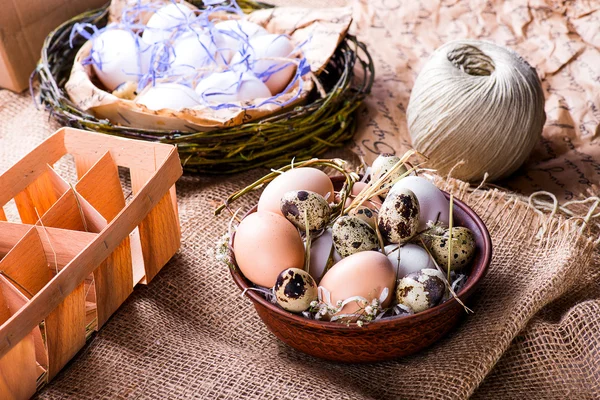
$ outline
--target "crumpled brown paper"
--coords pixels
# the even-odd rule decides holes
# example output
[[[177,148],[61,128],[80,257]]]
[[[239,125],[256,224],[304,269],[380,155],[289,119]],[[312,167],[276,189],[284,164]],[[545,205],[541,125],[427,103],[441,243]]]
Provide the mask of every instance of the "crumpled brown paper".
[[[92,80],[93,71],[90,65],[83,65],[82,61],[89,55],[92,43],[88,41],[78,52],[68,81],[65,88],[71,99],[78,108],[91,112],[99,118],[105,118],[116,124],[139,128],[187,131],[203,131],[238,125],[281,111],[283,107],[273,104],[266,104],[256,108],[248,109],[231,108],[218,110],[202,105],[193,108],[176,111],[167,109],[154,111],[132,101],[121,99],[95,85]],[[352,9],[348,7],[329,9],[325,12],[316,12],[308,8],[286,7],[256,11],[248,15],[249,20],[262,26],[272,33],[290,35],[292,42],[297,45],[306,42],[302,47],[302,51],[314,74],[320,73],[347,32],[351,21]],[[289,92],[278,98],[281,103],[291,99],[300,91],[299,97],[284,108],[289,109],[302,103],[314,86],[310,73],[302,77],[303,85],[301,91],[298,84]],[[118,22],[123,8],[132,0],[114,0],[111,4],[109,18],[111,22]],[[214,15],[218,19],[227,17],[223,13]],[[257,99],[246,104],[257,104]]]
[[[400,154],[411,147],[406,121],[406,109],[414,82],[421,68],[435,49],[447,41],[463,38],[488,40],[515,50],[537,69],[545,94],[547,119],[541,140],[524,166],[499,185],[526,194],[542,189],[554,193],[561,202],[600,193],[600,2],[592,0],[585,1],[533,0],[526,2],[518,0],[463,1],[453,0],[436,1],[430,0],[407,1],[395,0],[358,0],[354,2],[356,28],[359,38],[366,42],[375,61],[377,79],[355,138],[354,150],[371,162],[380,152],[395,152]]]

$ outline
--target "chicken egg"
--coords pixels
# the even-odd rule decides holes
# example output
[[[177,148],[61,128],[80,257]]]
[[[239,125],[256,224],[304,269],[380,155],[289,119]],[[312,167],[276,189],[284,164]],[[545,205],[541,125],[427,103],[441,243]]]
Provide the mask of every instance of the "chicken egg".
[[[225,63],[229,63],[234,54],[239,50],[243,44],[248,42],[248,40],[254,37],[269,34],[262,26],[243,19],[237,20],[232,19],[216,23],[212,31],[218,48],[221,61]]]
[[[332,228],[328,228],[319,236],[311,241],[310,256],[310,264],[309,271],[312,277],[319,283],[328,265],[329,257],[332,255],[331,265],[341,260],[342,258],[333,246]]]
[[[153,44],[170,39],[176,30],[187,26],[191,20],[195,17],[194,11],[189,7],[181,3],[170,3],[156,11],[149,19],[143,32],[142,37],[146,43]]]
[[[240,270],[246,278],[257,285],[270,288],[275,285],[278,275],[284,270],[290,268],[297,268],[302,269],[304,265],[304,244],[296,228],[288,221],[280,215],[269,212],[259,212],[249,215],[241,221],[235,233],[233,248],[236,262]]]
[[[439,221],[447,225],[449,221],[449,201],[445,196],[442,191],[437,188],[433,183],[423,177],[411,176],[407,176],[396,183],[390,190],[389,195],[395,193],[401,189],[408,189],[414,193],[419,203],[420,207],[419,226],[418,228],[420,231],[426,229],[429,221]]]
[[[366,299],[369,303],[374,299],[379,299],[385,288],[388,293],[381,306],[385,308],[390,304],[395,286],[395,269],[386,256],[376,251],[364,251],[352,255],[343,259],[332,267],[325,275],[318,286],[324,288],[330,295],[331,306],[336,306],[338,301],[343,301],[354,296],[360,296]],[[340,310],[338,314],[353,314],[365,306],[356,302],[350,302]],[[326,297],[320,300],[327,301]]]
[[[296,68],[296,64],[290,61],[267,59],[268,58],[288,58],[294,50],[294,45],[285,35],[269,34],[254,37],[249,40],[249,45],[244,47],[242,51],[235,54],[231,61],[231,66],[238,66],[245,63],[246,57],[248,66],[254,73],[259,78],[265,83],[273,95],[281,93],[287,86],[290,82]]]
[[[246,72],[224,71],[226,72],[217,72],[210,75],[201,80],[196,87],[195,91],[204,102],[221,104],[226,103],[239,102],[271,97],[270,91],[262,81],[250,73]]]
[[[152,110],[159,110],[163,109],[180,110],[186,108],[191,108],[200,104],[200,101],[194,90],[184,85],[175,83],[159,83],[154,86],[150,86],[143,91],[136,99],[136,103],[141,104]]]
[[[427,268],[431,269],[435,269],[435,264],[425,249],[418,245],[409,243],[399,247],[396,245],[389,245],[385,247],[386,254],[391,263],[395,266],[398,272],[398,278],[402,278],[410,274]]]
[[[269,211],[283,216],[280,207],[282,197],[287,192],[297,190],[308,190],[319,194],[325,198],[328,202],[332,202],[335,196],[333,185],[329,176],[319,169],[308,167],[300,167],[291,169],[281,174],[268,184],[261,195],[258,204],[258,211]]]
[[[345,207],[348,207],[353,201],[356,197],[358,195],[365,190],[371,186],[364,182],[355,182],[352,187],[351,193],[348,199],[346,200]],[[375,196],[370,199],[362,203],[363,205],[368,207],[372,209],[379,209],[382,203],[378,196]]]
[[[113,91],[122,84],[129,81],[138,82],[140,77],[148,72],[150,62],[151,52],[148,45],[133,33],[129,31],[120,29],[107,29],[92,39],[92,49],[91,53],[92,65],[95,74],[102,83],[109,91]]]
[[[173,45],[173,55],[171,67],[174,71],[182,73],[190,72],[194,72],[198,69],[207,68],[212,66],[216,67],[216,45],[211,40],[210,36],[207,33],[190,30],[176,39]]]

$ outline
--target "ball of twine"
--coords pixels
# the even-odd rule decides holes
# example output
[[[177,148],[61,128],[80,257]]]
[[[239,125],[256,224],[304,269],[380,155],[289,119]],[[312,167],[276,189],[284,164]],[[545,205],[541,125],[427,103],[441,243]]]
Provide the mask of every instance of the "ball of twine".
[[[407,112],[408,125],[414,148],[430,158],[430,165],[442,174],[447,174],[461,159],[465,163],[451,172],[454,177],[469,181],[481,180],[487,171],[490,181],[508,176],[522,165],[539,139],[545,122],[544,97],[540,82],[535,70],[515,52],[488,42],[472,40],[459,40],[447,43],[436,50],[421,71],[413,87]]]

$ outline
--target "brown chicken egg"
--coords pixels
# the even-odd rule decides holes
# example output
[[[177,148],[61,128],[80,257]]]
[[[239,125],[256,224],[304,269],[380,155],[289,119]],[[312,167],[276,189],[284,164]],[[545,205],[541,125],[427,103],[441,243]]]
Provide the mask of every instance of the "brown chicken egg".
[[[268,287],[273,287],[280,272],[289,268],[304,268],[304,244],[297,229],[286,219],[280,215],[269,212],[256,212],[243,219],[236,231],[233,246],[236,262],[240,270],[246,278],[257,285]]]
[[[380,306],[387,307],[392,300],[396,276],[395,268],[384,254],[376,251],[363,251],[346,257],[332,267],[325,275],[319,283],[319,287],[324,288],[330,296],[331,305],[335,306],[338,301],[343,301],[354,296],[364,297],[369,303],[374,299],[379,299],[383,291],[387,289],[387,297]],[[354,301],[345,305],[337,314],[353,314],[365,306]]]
[[[305,167],[303,168],[294,168],[283,173],[277,177],[267,185],[260,197],[258,204],[258,211],[266,211],[278,214],[283,215],[280,208],[282,198],[286,192],[298,190],[312,191],[322,196],[329,202],[333,202],[335,194],[332,182],[328,175],[315,168]]]

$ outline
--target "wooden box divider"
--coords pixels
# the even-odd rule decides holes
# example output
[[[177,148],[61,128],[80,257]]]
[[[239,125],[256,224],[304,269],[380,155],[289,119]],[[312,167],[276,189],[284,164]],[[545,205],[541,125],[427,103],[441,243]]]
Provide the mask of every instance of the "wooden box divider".
[[[132,292],[136,283],[149,283],[176,252],[180,244],[180,228],[174,182],[183,174],[176,148],[169,145],[135,141],[63,127],[0,176],[0,398],[26,399],[33,395],[39,386],[52,379],[83,346],[93,331],[100,329]],[[72,156],[76,166],[78,181],[71,185],[51,167],[68,153]],[[119,177],[119,167],[130,169],[132,196],[127,204]],[[13,198],[21,223],[8,222],[5,207]]]

